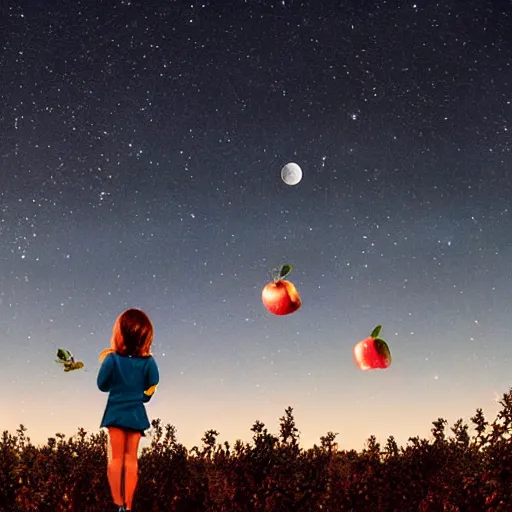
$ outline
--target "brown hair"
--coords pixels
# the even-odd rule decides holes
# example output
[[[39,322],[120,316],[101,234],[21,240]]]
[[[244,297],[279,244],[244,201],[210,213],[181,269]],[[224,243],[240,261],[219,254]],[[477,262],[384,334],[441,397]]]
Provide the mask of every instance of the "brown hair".
[[[148,316],[141,310],[132,308],[125,311],[119,315],[114,324],[112,334],[110,348],[104,349],[100,354],[100,362],[102,362],[108,354],[115,353],[126,356],[139,356],[146,357],[151,355],[150,349],[153,339],[153,326]]]

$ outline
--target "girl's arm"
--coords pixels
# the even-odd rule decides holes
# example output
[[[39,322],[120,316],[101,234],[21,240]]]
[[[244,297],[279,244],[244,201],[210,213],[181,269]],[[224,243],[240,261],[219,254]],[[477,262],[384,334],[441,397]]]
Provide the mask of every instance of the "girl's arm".
[[[143,402],[149,402],[154,393],[159,382],[159,373],[158,368],[156,362],[152,356],[148,362],[146,369],[145,380],[145,390],[143,396]]]
[[[97,385],[100,390],[104,392],[110,391],[113,371],[113,364],[114,358],[109,354],[104,360],[100,368],[97,379]]]

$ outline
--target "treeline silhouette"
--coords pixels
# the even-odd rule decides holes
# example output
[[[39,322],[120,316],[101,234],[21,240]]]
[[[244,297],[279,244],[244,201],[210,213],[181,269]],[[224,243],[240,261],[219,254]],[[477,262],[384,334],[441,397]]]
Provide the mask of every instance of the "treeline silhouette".
[[[338,450],[335,441],[337,434],[330,431],[320,439],[320,444],[306,450],[301,448],[292,408],[288,408],[280,421],[280,434],[274,437],[259,420],[252,427],[253,443],[217,444],[218,431],[208,430],[202,439],[202,446],[188,450],[177,440],[175,427],[154,420],[151,447],[143,448],[139,461],[140,477],[133,510],[143,512],[189,511],[234,512],[392,511],[401,512],[454,511],[495,512],[512,510],[512,387],[500,400],[501,409],[492,423],[487,422],[480,408],[471,419],[474,435],[469,435],[469,426],[460,418],[447,433],[447,421],[441,418],[433,422],[432,439],[410,438],[406,446],[399,448],[391,435],[383,448],[372,435],[361,452]],[[102,512],[109,509],[110,495],[106,474],[108,436],[104,432],[88,435],[84,429],[79,429],[78,434],[67,440],[63,434],[58,434],[42,447],[33,446],[21,424],[14,436],[4,430],[0,445],[0,512]]]

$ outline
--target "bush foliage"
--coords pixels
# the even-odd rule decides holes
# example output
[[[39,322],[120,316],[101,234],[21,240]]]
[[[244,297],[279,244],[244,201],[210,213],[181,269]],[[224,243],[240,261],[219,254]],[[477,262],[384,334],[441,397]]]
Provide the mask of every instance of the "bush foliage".
[[[490,425],[479,408],[471,419],[474,434],[470,435],[468,425],[459,419],[447,433],[447,421],[441,418],[433,422],[432,439],[410,438],[406,446],[399,448],[391,435],[383,448],[372,435],[361,452],[338,450],[335,441],[337,434],[330,431],[320,439],[320,444],[306,450],[301,448],[292,408],[288,408],[280,421],[280,434],[274,437],[259,420],[252,426],[253,442],[247,444],[237,441],[233,445],[217,443],[218,432],[209,429],[204,435],[201,446],[188,450],[177,440],[175,428],[170,425],[162,426],[160,420],[152,421],[153,435],[150,447],[143,449],[139,461],[140,479],[134,502],[134,510],[148,512],[189,511],[233,512],[394,511],[456,511],[512,511],[512,389],[500,399],[501,410]],[[103,512],[111,501],[106,472],[108,435],[104,432],[88,435],[84,428],[67,441],[62,433],[50,439],[44,447],[31,445],[24,426],[20,425],[14,436],[4,430],[0,443],[0,512]]]

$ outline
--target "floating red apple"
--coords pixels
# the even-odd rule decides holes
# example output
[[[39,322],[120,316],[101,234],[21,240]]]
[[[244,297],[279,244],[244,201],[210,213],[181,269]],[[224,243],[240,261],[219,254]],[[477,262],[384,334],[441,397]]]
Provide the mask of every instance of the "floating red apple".
[[[361,370],[378,369],[384,369],[389,367],[391,363],[391,356],[389,348],[386,342],[382,339],[378,337],[380,333],[382,326],[378,325],[373,331],[369,337],[357,343],[354,347],[353,354],[355,362]]]
[[[266,309],[272,314],[281,316],[290,314],[298,310],[301,306],[302,302],[299,294],[292,282],[283,279],[292,271],[293,267],[288,264],[283,264],[278,274],[272,274],[273,281],[267,284],[262,291],[262,302]]]

